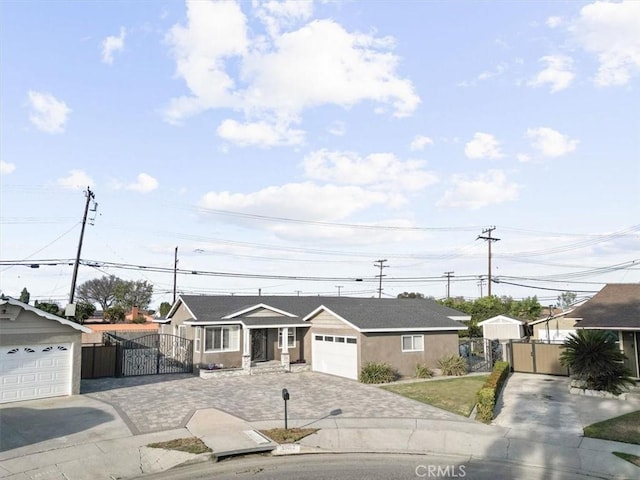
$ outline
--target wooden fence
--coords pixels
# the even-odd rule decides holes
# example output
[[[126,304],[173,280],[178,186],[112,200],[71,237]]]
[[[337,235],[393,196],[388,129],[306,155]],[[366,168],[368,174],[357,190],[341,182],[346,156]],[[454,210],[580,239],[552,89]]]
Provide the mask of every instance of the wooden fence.
[[[83,345],[82,350],[81,378],[86,379],[106,377],[113,377],[116,373],[116,345],[110,345],[106,346],[101,344],[94,344],[90,345]]]
[[[568,376],[570,371],[560,364],[560,356],[563,346],[562,344],[544,343],[532,341],[512,341],[509,343],[510,357],[513,368],[515,372],[546,374]]]

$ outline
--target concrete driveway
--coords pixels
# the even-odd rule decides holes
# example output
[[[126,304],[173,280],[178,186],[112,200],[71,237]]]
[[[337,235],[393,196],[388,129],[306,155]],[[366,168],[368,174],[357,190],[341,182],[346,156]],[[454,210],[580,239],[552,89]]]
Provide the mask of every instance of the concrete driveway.
[[[327,417],[332,411],[341,410],[340,418],[419,418],[468,422],[473,421],[372,386],[361,384],[355,381],[319,373],[305,372],[304,373],[278,374],[208,379],[182,374],[84,380],[82,384],[82,392],[88,397],[106,402],[115,408],[134,434],[145,433],[183,427],[197,409],[215,408],[250,422],[283,419],[284,404],[281,395],[282,388],[287,388],[290,394],[288,413],[291,419],[319,419]]]
[[[509,376],[496,406],[496,417],[492,423],[510,429],[508,437],[535,438],[536,434],[551,438],[555,438],[558,444],[579,442],[583,434],[583,428],[597,422],[635,411],[640,409],[640,397],[633,395],[627,400],[596,398],[569,394],[569,377],[532,374],[514,373]]]

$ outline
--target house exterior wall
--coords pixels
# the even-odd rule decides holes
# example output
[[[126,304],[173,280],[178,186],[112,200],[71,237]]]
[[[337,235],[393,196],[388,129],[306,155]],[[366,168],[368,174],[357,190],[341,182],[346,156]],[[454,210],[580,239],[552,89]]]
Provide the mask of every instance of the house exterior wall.
[[[52,320],[45,319],[30,311],[22,310],[14,321],[4,320],[0,322],[0,346],[14,346],[36,344],[71,343],[72,347],[72,394],[80,394],[82,344],[80,331]]]
[[[359,345],[359,370],[369,362],[386,362],[396,369],[401,376],[415,376],[415,369],[417,364],[423,364],[436,369],[438,360],[446,355],[458,354],[458,336],[456,331],[432,332],[409,332],[400,332],[364,333],[360,336]],[[420,352],[402,352],[402,339],[403,335],[423,335],[424,343],[424,350]]]
[[[295,347],[289,347],[288,350],[290,358],[290,362],[295,362],[305,358],[303,356],[304,346],[304,341],[303,339],[306,328],[299,328],[289,327],[290,329],[294,328],[296,332],[295,335]],[[281,360],[281,355],[282,349],[278,347],[278,328],[268,329],[267,346],[267,359]]]
[[[574,318],[558,317],[560,318],[552,319],[549,322],[549,331],[552,338],[554,337],[554,332],[559,331],[562,333],[566,334],[575,332],[576,319]],[[541,322],[533,325],[533,334],[532,338],[536,340],[546,339],[546,322]]]

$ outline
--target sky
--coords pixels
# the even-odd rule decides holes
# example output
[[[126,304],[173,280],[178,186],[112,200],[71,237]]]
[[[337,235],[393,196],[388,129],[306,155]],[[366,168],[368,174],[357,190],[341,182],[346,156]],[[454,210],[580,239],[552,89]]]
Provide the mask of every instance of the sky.
[[[154,284],[153,308],[173,300],[175,251],[178,257],[176,283],[177,294],[396,296],[405,291],[441,298],[448,294],[473,298],[488,294],[488,251],[491,244],[492,294],[521,298],[536,295],[543,305],[553,304],[563,290],[587,297],[611,282],[640,282],[640,2],[518,1],[153,1],[1,1],[0,7],[0,290],[16,298],[25,286],[34,300],[67,304],[88,190],[92,191],[76,284],[107,275]]]

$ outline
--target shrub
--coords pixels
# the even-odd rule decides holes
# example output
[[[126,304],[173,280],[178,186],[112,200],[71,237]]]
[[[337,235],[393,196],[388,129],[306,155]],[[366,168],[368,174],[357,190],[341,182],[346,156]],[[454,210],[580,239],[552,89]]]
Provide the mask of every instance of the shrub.
[[[140,315],[137,317],[132,319],[132,323],[136,324],[140,324],[147,323],[147,322],[146,318],[142,315]]]
[[[493,419],[495,405],[497,398],[508,375],[510,370],[509,362],[499,361],[495,364],[492,372],[476,395],[477,401],[477,413],[476,418],[481,421],[488,423]]]
[[[397,372],[391,365],[385,363],[369,362],[361,369],[360,376],[360,382],[370,384],[390,383],[400,377]]]
[[[622,393],[625,387],[634,383],[629,376],[630,372],[623,364],[626,356],[620,351],[615,338],[610,332],[599,330],[590,330],[578,329],[575,333],[570,335],[564,342],[564,348],[560,356],[561,364],[569,368],[573,378],[583,381],[588,389],[607,391],[615,395]]]
[[[449,355],[443,357],[438,361],[438,365],[441,370],[443,375],[450,375],[461,376],[466,374],[468,370],[466,360],[458,355]]]
[[[415,374],[416,378],[429,378],[433,377],[434,373],[427,365],[423,364],[417,364]]]

